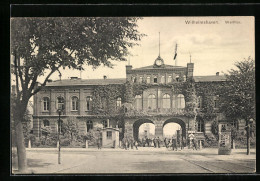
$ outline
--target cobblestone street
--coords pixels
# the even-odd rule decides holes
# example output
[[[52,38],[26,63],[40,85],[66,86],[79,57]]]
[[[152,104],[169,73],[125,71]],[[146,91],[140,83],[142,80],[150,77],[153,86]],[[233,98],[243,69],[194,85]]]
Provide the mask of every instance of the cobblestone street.
[[[58,155],[56,149],[33,149],[27,150],[27,154],[29,169],[28,174],[53,174],[76,173],[88,174],[103,173],[107,174],[110,173],[250,173],[255,172],[255,150],[251,150],[251,155],[246,155],[246,149],[241,149],[233,150],[231,155],[217,155],[217,149],[190,150],[186,149],[181,151],[170,151],[165,148],[142,148],[142,147],[137,150],[107,149],[98,150],[96,149],[62,149],[61,156],[61,162],[60,166],[57,162]],[[16,174],[17,170],[16,158],[14,156],[13,163],[13,173]]]

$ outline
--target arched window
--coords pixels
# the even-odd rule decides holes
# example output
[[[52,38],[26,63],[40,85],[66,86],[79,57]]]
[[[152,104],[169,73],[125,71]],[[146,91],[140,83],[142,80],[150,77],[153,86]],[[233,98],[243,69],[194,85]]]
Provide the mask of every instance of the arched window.
[[[150,83],[150,77],[148,75],[147,79],[147,83]]]
[[[148,109],[154,110],[155,108],[156,110],[156,96],[154,94],[150,94],[148,97]]]
[[[50,126],[50,124],[48,120],[44,120],[43,123],[44,128],[45,127]]]
[[[64,102],[65,102],[63,96],[62,98],[61,96],[57,98],[57,109],[65,110],[63,109],[65,109]]]
[[[184,74],[183,79],[183,81],[186,81],[186,76]]]
[[[179,82],[179,75],[176,75],[176,81]]]
[[[49,111],[49,98],[48,97],[44,97],[43,100],[43,111]]]
[[[103,120],[102,123],[104,128],[108,127],[108,123],[107,120]]]
[[[116,101],[116,107],[118,110],[121,106],[121,98],[119,96]]]
[[[88,122],[87,120],[87,132],[89,132],[92,128],[93,130],[93,123],[90,119]]]
[[[172,76],[170,74],[168,77],[168,83],[171,83],[172,81]]]
[[[200,132],[204,132],[204,121],[201,119],[197,119],[197,131]]]
[[[87,96],[86,101],[86,105],[87,111],[93,110],[92,109],[92,97],[91,96]]]
[[[177,101],[176,99],[177,103],[177,107],[178,109],[182,109],[185,108],[185,102],[184,95],[183,94],[179,94],[177,97]]]
[[[140,95],[136,95],[135,98],[135,108],[138,110],[142,109],[142,96]]]
[[[143,81],[143,77],[139,77],[139,82],[142,83]]]
[[[165,76],[161,76],[161,83],[163,83],[164,85],[165,81]]]
[[[168,94],[164,94],[163,97],[162,103],[163,103],[162,107],[165,108],[171,108],[170,101],[170,95]]]
[[[159,82],[157,81],[157,77],[155,75],[154,79],[154,83],[155,83]]]
[[[72,109],[73,111],[77,111],[79,106],[78,99],[75,95],[73,98],[72,96]]]

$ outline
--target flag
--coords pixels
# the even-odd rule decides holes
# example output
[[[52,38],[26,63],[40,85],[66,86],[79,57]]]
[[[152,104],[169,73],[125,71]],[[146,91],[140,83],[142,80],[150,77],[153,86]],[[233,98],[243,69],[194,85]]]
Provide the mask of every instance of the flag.
[[[174,60],[177,58],[177,45],[176,43],[175,51]]]
[[[175,52],[174,59],[175,60],[177,56],[177,52]]]

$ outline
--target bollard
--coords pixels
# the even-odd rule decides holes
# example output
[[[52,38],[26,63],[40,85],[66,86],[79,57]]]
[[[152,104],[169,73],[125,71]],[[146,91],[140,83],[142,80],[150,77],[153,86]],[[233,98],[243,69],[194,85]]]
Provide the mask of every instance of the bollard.
[[[28,144],[28,148],[31,148],[31,141],[29,139]]]
[[[88,149],[88,140],[86,140],[86,149]]]

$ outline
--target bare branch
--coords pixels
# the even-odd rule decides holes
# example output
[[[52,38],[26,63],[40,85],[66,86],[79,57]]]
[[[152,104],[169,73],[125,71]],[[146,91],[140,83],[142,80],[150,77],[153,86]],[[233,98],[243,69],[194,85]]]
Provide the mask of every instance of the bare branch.
[[[31,96],[34,95],[42,89],[46,84],[50,76],[61,67],[61,65],[59,66],[52,69],[52,70],[45,79],[42,85],[41,83],[41,86],[37,87],[38,88],[34,90],[31,94]],[[33,87],[32,86],[32,84],[34,83],[32,83],[30,88],[32,87],[32,88],[34,87],[36,83],[36,80],[33,86]]]

